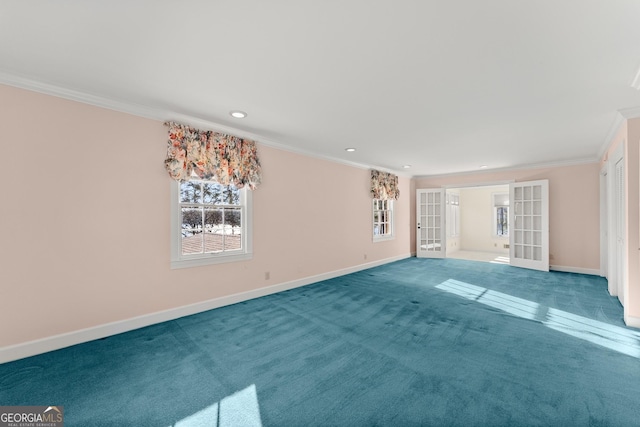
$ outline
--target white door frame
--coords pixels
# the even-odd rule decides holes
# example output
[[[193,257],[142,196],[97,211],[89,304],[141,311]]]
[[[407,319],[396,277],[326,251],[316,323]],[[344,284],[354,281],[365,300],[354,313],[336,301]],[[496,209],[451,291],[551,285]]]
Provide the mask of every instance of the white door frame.
[[[617,188],[616,165],[621,161],[624,168],[624,152],[625,140],[622,140],[608,159],[608,211],[608,287],[609,293],[613,296],[617,296],[624,307],[624,290],[626,287],[626,273],[627,265],[625,245],[626,239],[626,206],[624,182],[624,177],[626,172],[623,168],[623,187],[621,190]],[[622,229],[622,233],[617,233]],[[621,196],[621,200],[617,198]]]
[[[600,276],[603,277],[608,278],[609,237],[609,209],[608,172],[608,163],[605,161],[603,166],[600,171]]]

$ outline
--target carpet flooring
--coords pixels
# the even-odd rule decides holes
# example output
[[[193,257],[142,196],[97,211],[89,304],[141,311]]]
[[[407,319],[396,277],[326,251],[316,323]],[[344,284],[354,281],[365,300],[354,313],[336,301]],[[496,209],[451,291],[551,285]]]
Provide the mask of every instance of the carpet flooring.
[[[450,259],[438,260],[411,258],[371,269],[95,341],[0,365],[0,405],[63,405],[66,426],[542,426],[640,426],[640,331],[624,327],[621,304],[607,293],[607,281],[599,277],[559,272],[543,273],[503,265]]]

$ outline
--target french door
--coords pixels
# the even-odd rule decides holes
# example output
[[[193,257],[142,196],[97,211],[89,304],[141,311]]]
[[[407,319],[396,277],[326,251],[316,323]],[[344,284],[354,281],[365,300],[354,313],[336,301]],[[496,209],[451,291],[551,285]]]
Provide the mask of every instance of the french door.
[[[419,257],[440,258],[444,258],[446,254],[445,211],[445,189],[419,189],[416,191],[417,223],[417,245],[416,255]]]
[[[549,271],[549,215],[548,180],[511,183],[510,187],[509,214],[510,264],[514,266],[545,271]],[[418,257],[442,258],[446,257],[445,196],[445,189],[417,189],[416,194],[417,243],[416,253]]]
[[[514,266],[545,271],[549,271],[549,213],[548,190],[548,180],[541,180],[537,181],[510,183],[510,228],[509,232],[510,244],[510,264]]]

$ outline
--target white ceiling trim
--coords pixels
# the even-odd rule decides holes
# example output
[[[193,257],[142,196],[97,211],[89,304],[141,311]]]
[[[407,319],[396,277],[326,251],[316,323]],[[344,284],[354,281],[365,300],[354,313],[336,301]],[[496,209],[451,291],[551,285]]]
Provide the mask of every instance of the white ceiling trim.
[[[5,73],[0,71],[0,83],[19,88],[62,98],[123,113],[164,122],[173,121],[196,127],[232,134],[257,141],[260,144],[281,150],[362,169],[375,169],[396,174],[403,177],[416,178],[427,178],[472,175],[496,172],[573,165],[598,162],[603,156],[619,127],[625,119],[640,117],[640,107],[619,110],[612,126],[596,158],[579,159],[567,161],[536,164],[525,164],[508,168],[500,168],[435,175],[419,175],[413,176],[406,171],[392,170],[387,168],[359,163],[320,154],[283,144],[264,137],[260,135],[199,118],[179,113],[151,108],[134,103],[116,100],[86,93]]]
[[[527,170],[548,168],[553,167],[557,167],[581,165],[586,164],[599,163],[599,157],[597,158],[587,158],[545,163],[522,165],[511,167],[490,169],[486,169],[448,174],[439,174],[414,176],[414,179],[424,179],[439,178],[461,176],[480,175],[492,173],[503,172]]]
[[[640,67],[639,67],[634,79],[633,80],[631,84],[631,87],[636,88],[634,89],[640,90]]]
[[[598,159],[602,159],[604,155],[608,149],[611,145],[620,128],[625,121],[631,119],[640,117],[640,107],[632,107],[629,108],[618,110],[615,119],[611,126],[603,144],[599,150],[597,155]],[[640,77],[640,69],[639,73],[636,79],[637,81]]]
[[[143,106],[121,101],[118,101],[62,87],[47,83],[40,82],[9,74],[0,72],[0,83],[6,85],[66,99],[103,108],[126,113],[145,118],[161,120],[163,112]]]
[[[172,121],[195,127],[208,129],[238,136],[254,140],[260,144],[274,148],[306,156],[362,169],[375,169],[393,173],[405,177],[411,177],[411,175],[400,171],[394,171],[387,168],[363,164],[329,156],[320,155],[316,153],[282,144],[254,133],[223,125],[207,120],[170,111],[165,111],[128,102],[120,101],[74,90],[5,73],[0,71],[0,84],[11,86],[90,105],[136,116],[163,122]]]
[[[611,145],[619,129],[622,125],[626,119],[625,118],[620,111],[618,111],[612,124],[603,143],[598,151],[597,156],[598,159],[602,159],[607,151]]]
[[[631,119],[640,117],[640,106],[636,107],[633,107],[619,110],[620,116],[621,114],[624,118],[625,119]]]

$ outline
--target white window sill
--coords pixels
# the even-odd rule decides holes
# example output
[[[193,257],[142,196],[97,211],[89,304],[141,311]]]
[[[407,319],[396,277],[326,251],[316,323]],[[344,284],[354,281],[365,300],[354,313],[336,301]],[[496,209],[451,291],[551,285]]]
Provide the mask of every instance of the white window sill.
[[[195,256],[171,261],[171,269],[189,268],[210,265],[220,264],[248,260],[252,259],[252,253],[244,253],[240,254]]]
[[[381,236],[375,236],[373,237],[373,241],[374,243],[384,241],[394,240],[396,236],[392,235],[383,235]]]

